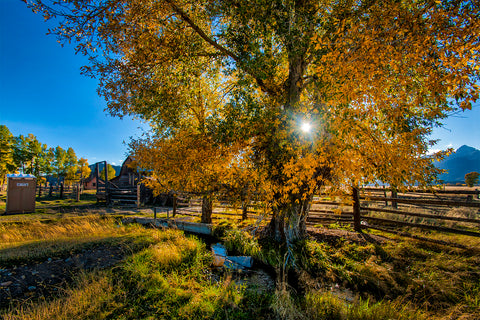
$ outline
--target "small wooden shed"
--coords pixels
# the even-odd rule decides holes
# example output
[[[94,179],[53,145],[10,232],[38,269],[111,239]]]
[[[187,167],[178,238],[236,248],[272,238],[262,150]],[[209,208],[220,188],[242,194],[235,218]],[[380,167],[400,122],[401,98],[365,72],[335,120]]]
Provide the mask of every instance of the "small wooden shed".
[[[26,213],[35,211],[36,183],[36,177],[32,175],[26,174],[7,174],[7,190],[6,209],[6,213]]]

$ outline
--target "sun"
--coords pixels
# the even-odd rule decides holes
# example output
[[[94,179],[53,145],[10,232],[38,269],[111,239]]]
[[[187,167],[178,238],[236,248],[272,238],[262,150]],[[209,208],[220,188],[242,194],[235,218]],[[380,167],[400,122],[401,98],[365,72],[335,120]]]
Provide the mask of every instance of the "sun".
[[[305,133],[309,133],[311,131],[312,127],[310,123],[308,122],[303,122],[301,126],[301,130]]]

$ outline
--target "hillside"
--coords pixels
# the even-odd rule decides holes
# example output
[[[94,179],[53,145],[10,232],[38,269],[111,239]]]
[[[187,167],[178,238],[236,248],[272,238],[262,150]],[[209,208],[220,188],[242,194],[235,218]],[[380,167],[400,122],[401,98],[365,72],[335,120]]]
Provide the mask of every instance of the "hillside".
[[[447,183],[464,183],[464,178],[465,174],[473,171],[480,172],[480,150],[464,145],[459,148],[452,154],[436,164],[437,167],[448,171],[447,173],[439,175],[439,179],[440,179]]]

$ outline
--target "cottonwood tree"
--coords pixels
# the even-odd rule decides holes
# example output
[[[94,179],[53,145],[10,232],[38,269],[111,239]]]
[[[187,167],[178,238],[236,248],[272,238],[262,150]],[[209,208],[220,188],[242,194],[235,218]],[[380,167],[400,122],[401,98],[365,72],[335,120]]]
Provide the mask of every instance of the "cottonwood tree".
[[[22,173],[32,174],[38,176],[41,172],[40,163],[43,156],[42,151],[42,144],[38,140],[36,136],[30,133],[26,136],[20,135],[14,138],[15,142],[13,148],[13,158],[15,163],[18,168],[21,168]]]
[[[473,187],[479,181],[480,173],[476,172],[470,172],[465,175],[465,183],[468,185],[466,186]]]
[[[41,174],[41,169],[40,164],[43,157],[43,144],[38,141],[37,137],[32,134],[28,134],[26,142],[27,142],[28,160],[29,163],[25,173],[29,173],[38,176]]]
[[[79,179],[77,174],[79,170],[78,161],[76,154],[73,148],[69,147],[66,152],[65,165],[65,179],[71,182]]]
[[[381,181],[397,186],[416,183],[425,184],[431,181],[436,171],[426,153],[431,143],[426,137],[452,111],[471,108],[471,103],[478,98],[479,58],[479,3],[475,1],[449,0],[391,1],[227,0],[223,1],[163,0],[97,0],[26,1],[47,18],[58,18],[59,26],[51,31],[63,42],[73,41],[78,44],[77,51],[90,56],[90,64],[82,70],[100,80],[99,92],[106,98],[108,111],[115,116],[134,115],[151,122],[155,131],[153,143],[161,145],[176,141],[185,143],[179,154],[211,148],[212,155],[237,145],[237,152],[226,152],[234,159],[242,156],[244,147],[252,150],[255,167],[263,172],[270,187],[268,198],[272,212],[271,235],[277,240],[290,243],[304,236],[306,218],[313,195],[323,184],[356,187],[368,182]],[[204,131],[189,139],[184,129],[176,130],[177,126],[191,116],[190,100],[217,95],[216,103],[198,102],[212,110],[205,119]],[[301,132],[301,121],[310,121],[311,131]],[[172,174],[182,174],[177,169]]]
[[[108,180],[115,178],[116,174],[116,170],[114,169],[112,165],[108,164],[107,163],[107,168]],[[105,180],[105,169],[104,167],[100,173],[100,180],[101,178],[104,182]]]
[[[0,177],[1,185],[2,189],[5,182],[5,178],[6,174],[13,172],[17,169],[15,164],[13,155],[14,151],[14,137],[6,125],[0,125]]]
[[[83,183],[85,179],[86,178],[90,176],[91,170],[88,163],[88,160],[84,158],[80,158],[78,161],[78,165],[80,182]]]
[[[52,175],[54,172],[55,158],[55,148],[45,146],[45,148],[43,151],[43,155],[42,170],[45,174],[47,176]]]
[[[58,146],[54,149],[54,152],[53,173],[54,177],[58,178],[59,183],[64,180],[67,174],[67,168],[66,164],[67,158],[67,153],[62,147]]]
[[[182,85],[167,82],[179,72],[172,67],[170,71],[166,70],[161,74],[166,84],[161,90],[158,97],[154,97],[160,104],[163,99],[170,101],[167,106],[170,117],[166,120],[159,121],[154,124],[154,132],[149,138],[135,140],[129,145],[135,154],[135,159],[140,167],[152,169],[146,184],[153,188],[157,194],[162,191],[171,193],[184,192],[194,193],[202,197],[202,208],[201,223],[211,223],[214,197],[221,190],[232,159],[239,151],[241,147],[236,143],[224,144],[219,144],[211,134],[210,121],[219,104],[223,103],[220,93],[212,90],[220,81],[216,75],[217,71],[207,65],[208,60],[200,59],[187,66],[182,66],[184,70],[177,76]]]
[[[16,165],[21,171],[23,173],[25,173],[31,158],[31,155],[28,148],[28,136],[26,137],[23,135],[18,135],[20,136],[14,138],[14,151],[13,155],[14,161]]]

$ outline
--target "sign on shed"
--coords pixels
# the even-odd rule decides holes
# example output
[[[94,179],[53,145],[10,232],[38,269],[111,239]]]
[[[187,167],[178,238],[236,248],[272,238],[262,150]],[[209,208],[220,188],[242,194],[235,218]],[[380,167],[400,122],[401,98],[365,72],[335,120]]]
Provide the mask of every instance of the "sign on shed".
[[[35,211],[36,182],[36,177],[32,175],[22,174],[8,174],[7,177],[7,192],[6,209],[6,213],[26,213]]]

